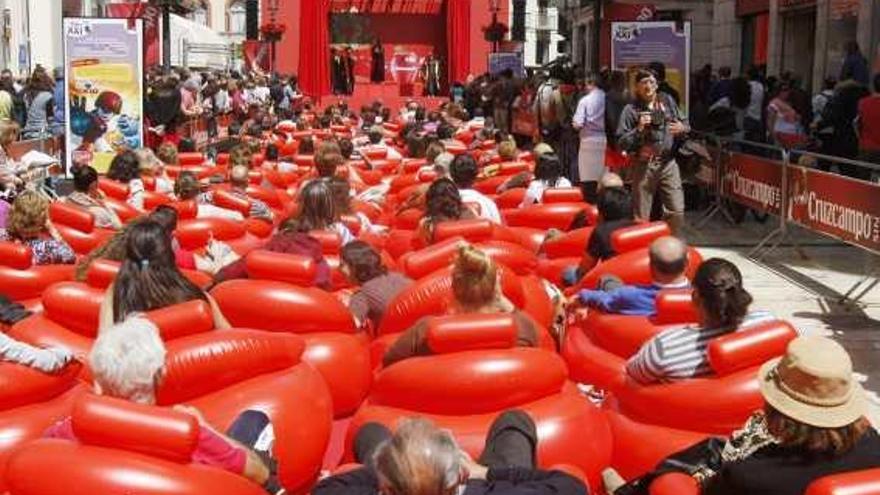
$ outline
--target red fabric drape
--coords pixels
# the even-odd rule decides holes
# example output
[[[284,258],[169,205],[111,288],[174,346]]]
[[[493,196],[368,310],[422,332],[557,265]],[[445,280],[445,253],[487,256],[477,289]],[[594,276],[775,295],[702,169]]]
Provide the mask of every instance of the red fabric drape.
[[[767,64],[768,43],[769,35],[769,13],[763,13],[756,17],[754,58],[753,63],[759,65]]]
[[[449,60],[449,83],[460,82],[464,83],[470,71],[470,0],[447,0],[447,52]]]
[[[306,0],[301,3],[300,39],[299,80],[303,93],[316,98],[330,93],[330,51],[329,26],[330,0]]]

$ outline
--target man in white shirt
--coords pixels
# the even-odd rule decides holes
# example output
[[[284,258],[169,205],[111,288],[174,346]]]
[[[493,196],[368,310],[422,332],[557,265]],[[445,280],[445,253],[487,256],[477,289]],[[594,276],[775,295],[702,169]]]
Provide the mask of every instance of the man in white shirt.
[[[471,208],[477,216],[484,218],[499,224],[503,223],[500,212],[494,201],[472,188],[474,182],[478,174],[478,167],[476,161],[468,154],[463,154],[458,156],[454,159],[450,168],[450,174],[452,179],[458,187],[462,202],[467,207]]]
[[[762,111],[764,103],[765,90],[764,85],[760,79],[760,73],[757,68],[753,67],[748,70],[750,91],[751,89],[750,101],[745,112],[744,124],[745,136],[747,140],[758,141],[762,141],[764,137],[764,127],[762,117]]]
[[[579,131],[580,141],[578,159],[578,179],[584,192],[585,199],[589,202],[594,203],[596,199],[598,182],[605,172],[605,152],[607,141],[605,129],[605,93],[598,85],[596,76],[588,75],[585,79],[586,95],[581,98],[572,121],[572,126]]]

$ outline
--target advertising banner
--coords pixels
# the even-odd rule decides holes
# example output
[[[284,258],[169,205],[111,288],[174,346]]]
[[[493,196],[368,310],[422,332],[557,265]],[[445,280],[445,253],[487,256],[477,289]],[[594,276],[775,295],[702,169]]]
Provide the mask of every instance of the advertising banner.
[[[880,254],[880,200],[880,185],[812,169],[793,166],[789,170],[789,190],[791,194],[791,203],[788,214],[788,219],[807,228],[839,239],[875,252]]]
[[[687,116],[689,96],[690,55],[691,43],[691,27],[688,21],[679,26],[674,22],[636,22],[613,22],[611,36],[611,61],[612,69],[625,71],[632,88],[636,71],[646,67],[653,62],[660,62],[665,66],[666,79],[669,84],[679,94],[679,104],[683,113]]]
[[[154,3],[144,3],[138,2],[114,3],[106,5],[106,11],[107,17],[134,19],[143,19],[144,25],[143,31],[144,45],[144,63],[147,67],[158,66],[161,62],[161,51],[162,45],[160,41],[161,23],[161,9]]]
[[[520,52],[500,52],[489,54],[488,65],[489,73],[495,75],[499,74],[507,69],[512,69],[514,77],[525,78],[525,74],[523,54]]]
[[[723,192],[724,196],[737,202],[759,211],[766,212],[778,215],[782,212],[782,166],[781,162],[740,153],[731,153],[730,159],[724,172],[723,183]]]
[[[433,46],[421,44],[383,44],[385,56],[385,82],[392,82],[402,85],[411,85],[424,79],[422,71],[425,60],[429,55],[436,54]],[[342,52],[350,48],[354,59],[354,72],[356,84],[367,84],[371,83],[372,51],[372,45],[367,44],[355,45],[334,44],[330,47]]]
[[[101,18],[64,18],[63,23],[65,66],[65,79],[67,86],[66,133],[67,164],[91,164],[100,172],[106,172],[114,156],[121,150],[141,147],[143,142],[143,85],[143,26],[141,20]]]

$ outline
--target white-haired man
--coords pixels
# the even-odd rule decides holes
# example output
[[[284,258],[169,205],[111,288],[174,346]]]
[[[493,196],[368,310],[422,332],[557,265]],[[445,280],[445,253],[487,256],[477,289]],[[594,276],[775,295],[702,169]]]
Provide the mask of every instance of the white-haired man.
[[[89,358],[95,393],[147,405],[156,405],[156,387],[161,381],[165,367],[166,350],[155,325],[142,316],[134,315],[100,333],[93,346]],[[235,421],[227,434],[219,432],[206,422],[197,409],[185,406],[174,406],[179,410],[193,415],[198,419],[200,426],[199,439],[192,456],[193,462],[223,469],[244,477],[265,487],[269,493],[283,492],[269,468],[275,464],[271,457],[271,449],[274,442],[274,431],[268,418],[264,413],[256,411],[245,411]],[[49,428],[45,433],[45,437],[76,440],[70,416]]]

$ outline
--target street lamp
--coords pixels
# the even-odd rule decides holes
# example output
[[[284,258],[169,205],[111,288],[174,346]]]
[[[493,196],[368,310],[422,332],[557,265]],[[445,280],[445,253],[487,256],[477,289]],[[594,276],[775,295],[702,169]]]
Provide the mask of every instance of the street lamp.
[[[492,27],[495,28],[498,24],[498,13],[500,10],[500,0],[490,0],[489,8],[492,14]],[[492,50],[495,54],[498,50],[498,46],[499,42],[497,36],[493,41],[493,46]]]
[[[170,12],[175,0],[160,0],[159,5],[162,10],[162,41],[163,63],[163,71],[165,74],[169,74],[171,70],[171,27]]]

